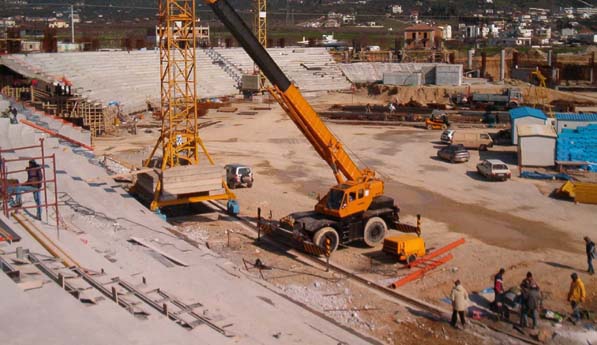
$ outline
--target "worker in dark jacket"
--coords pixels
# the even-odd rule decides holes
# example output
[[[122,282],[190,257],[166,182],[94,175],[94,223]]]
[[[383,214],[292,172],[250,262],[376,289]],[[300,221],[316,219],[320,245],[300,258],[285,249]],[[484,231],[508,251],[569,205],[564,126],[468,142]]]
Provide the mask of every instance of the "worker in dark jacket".
[[[520,325],[524,327],[526,320],[524,316],[527,312],[526,307],[527,309],[527,300],[530,290],[533,285],[538,286],[534,280],[533,276],[531,272],[527,272],[526,277],[520,284],[521,293],[520,306],[521,307],[520,314],[521,316],[520,321]]]
[[[537,326],[537,321],[540,309],[542,305],[542,295],[540,289],[534,282],[528,291],[527,297],[525,303],[526,303],[525,307],[526,313],[522,313],[522,327],[528,327],[527,319],[530,315],[532,322],[532,327],[534,330]]]
[[[595,257],[595,243],[587,236],[585,236],[584,239],[586,246],[586,251],[588,267],[588,273],[592,275],[594,274],[594,269],[593,264],[592,262]]]
[[[498,302],[502,302],[502,297],[504,292],[504,288],[503,277],[505,270],[504,268],[500,268],[499,272],[495,275],[494,280],[494,290],[495,296],[494,303],[497,304]]]
[[[36,218],[41,221],[41,205],[40,192],[43,180],[42,167],[39,166],[35,160],[30,160],[27,168],[26,169],[28,178],[26,184],[29,186],[34,188],[33,193],[33,197],[35,202],[37,206],[37,213]]]

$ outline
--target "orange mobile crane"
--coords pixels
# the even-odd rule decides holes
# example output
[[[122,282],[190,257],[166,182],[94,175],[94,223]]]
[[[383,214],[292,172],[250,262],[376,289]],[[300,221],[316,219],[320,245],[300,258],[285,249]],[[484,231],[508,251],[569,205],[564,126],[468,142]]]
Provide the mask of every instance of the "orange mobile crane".
[[[384,183],[372,169],[358,167],[348,154],[341,143],[326,126],[311,106],[304,98],[297,87],[289,80],[227,0],[204,0],[258,66],[271,84],[268,90],[315,149],[331,168],[337,181],[336,185],[315,205],[314,211],[293,213],[281,219],[281,228],[301,234],[322,248],[328,238],[331,242],[331,251],[335,250],[339,245],[362,239],[369,247],[382,243],[388,228],[398,229],[399,225],[398,210],[393,198],[384,195]]]

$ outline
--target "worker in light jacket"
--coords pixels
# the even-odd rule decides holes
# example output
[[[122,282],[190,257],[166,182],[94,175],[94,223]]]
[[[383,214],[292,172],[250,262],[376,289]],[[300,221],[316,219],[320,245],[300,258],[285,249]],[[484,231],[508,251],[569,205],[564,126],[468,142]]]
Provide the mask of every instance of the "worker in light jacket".
[[[568,296],[568,301],[570,302],[572,310],[571,321],[575,324],[581,319],[580,310],[581,303],[585,301],[586,296],[586,292],[584,284],[578,276],[577,273],[571,273],[571,281]]]
[[[452,303],[453,311],[452,315],[451,322],[452,327],[457,328],[457,318],[459,315],[461,323],[464,329],[466,323],[465,320],[465,312],[467,309],[469,302],[469,297],[467,292],[465,288],[461,284],[460,280],[456,280],[454,283],[454,286],[451,292],[450,298]]]

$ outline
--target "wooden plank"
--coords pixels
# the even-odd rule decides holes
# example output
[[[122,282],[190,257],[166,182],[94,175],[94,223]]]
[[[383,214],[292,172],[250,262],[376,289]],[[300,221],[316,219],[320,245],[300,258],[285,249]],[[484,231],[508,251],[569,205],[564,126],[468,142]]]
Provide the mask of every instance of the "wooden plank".
[[[238,109],[237,107],[229,106],[225,107],[222,107],[218,108],[217,112],[221,112],[232,113],[236,112]]]
[[[168,194],[177,194],[175,195],[184,194],[189,194],[206,193],[212,190],[217,190],[221,189],[221,184],[218,185],[202,186],[196,187],[192,187],[170,188],[166,188],[165,187],[164,192]]]
[[[186,187],[191,188],[199,188],[197,187],[216,185],[220,187],[222,186],[222,178],[214,178],[216,179],[200,180],[196,180],[173,182],[168,181],[164,181],[164,189],[177,188],[182,188]]]
[[[225,194],[225,189],[221,188],[222,189],[218,189],[210,190],[209,193],[210,196],[219,195]]]
[[[148,242],[140,238],[136,237],[130,237],[130,241],[131,240],[156,252],[167,258],[173,262],[179,265],[184,266],[188,266],[188,264],[181,260],[169,254],[154,246]]]
[[[189,176],[180,176],[164,178],[163,180],[164,184],[169,184],[181,182],[185,182],[204,181],[217,179],[221,181],[222,181],[223,177],[223,174],[213,174]]]
[[[215,166],[205,166],[180,166],[167,169],[162,172],[163,177],[165,178],[177,176],[192,176],[205,174],[209,174],[215,172],[219,172],[222,174],[223,168]]]

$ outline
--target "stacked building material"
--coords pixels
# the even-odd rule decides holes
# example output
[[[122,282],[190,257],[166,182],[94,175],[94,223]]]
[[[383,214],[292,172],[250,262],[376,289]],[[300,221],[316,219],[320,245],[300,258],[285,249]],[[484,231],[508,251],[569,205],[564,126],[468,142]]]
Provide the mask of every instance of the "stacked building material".
[[[558,138],[557,143],[557,161],[576,161],[592,163],[597,163],[597,125],[593,124],[585,127],[579,127],[575,129],[563,129]],[[589,164],[589,170],[596,171],[597,165],[593,164]]]

